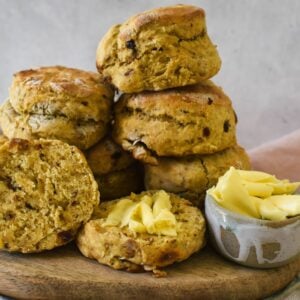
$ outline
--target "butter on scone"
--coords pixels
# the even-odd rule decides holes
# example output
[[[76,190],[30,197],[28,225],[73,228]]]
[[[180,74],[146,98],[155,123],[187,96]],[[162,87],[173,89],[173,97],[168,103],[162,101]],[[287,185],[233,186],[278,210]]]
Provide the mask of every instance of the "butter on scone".
[[[20,71],[14,75],[13,80],[9,93],[9,99],[5,105],[1,108],[0,122],[4,134],[10,138],[23,138],[27,139],[38,138],[59,139],[83,149],[87,149],[97,142],[106,135],[111,118],[111,110],[114,94],[113,88],[109,84],[105,83],[103,79],[99,74],[82,70],[57,66]]]
[[[166,266],[186,259],[205,245],[205,220],[201,213],[197,208],[192,206],[190,202],[174,194],[170,194],[163,191],[147,191],[138,195],[132,194],[126,198],[101,203],[88,223],[84,225],[77,238],[77,244],[82,254],[87,257],[95,259],[100,263],[110,266],[115,269],[122,269],[133,272],[140,271],[152,271],[159,274],[159,269]]]
[[[13,139],[0,144],[0,249],[25,253],[38,252],[51,249],[65,244],[73,240],[79,228],[90,219],[94,209],[99,204],[99,191],[91,171],[83,155],[76,147],[57,140],[31,140]]]
[[[248,155],[242,147],[238,146],[234,146],[214,154],[206,155],[198,155],[176,158],[165,157],[157,158],[158,164],[156,165],[144,164],[145,176],[144,180],[146,189],[152,190],[157,189],[163,189],[169,192],[175,193],[190,201],[195,205],[202,209],[207,188],[208,189],[217,183],[219,177],[222,176],[232,165],[238,169],[250,169],[250,163]]]
[[[142,196],[139,202],[135,202],[132,200],[126,198],[119,201],[108,215],[104,224],[104,226],[119,226],[123,227],[127,226],[132,231],[138,233],[145,233],[170,236],[177,236],[177,222],[175,216],[171,211],[172,206],[170,200],[170,196],[164,191],[162,190],[155,193],[152,197],[148,195]]]
[[[198,154],[211,154],[236,145],[236,125],[237,119],[230,99],[222,90],[211,81],[206,81],[199,84],[180,88],[176,88],[158,92],[144,92],[136,94],[123,94],[115,106],[115,122],[113,128],[113,139],[127,151],[131,151],[134,157],[147,163],[157,164],[156,156],[184,156]]]
[[[138,92],[148,90],[161,90],[169,88],[195,84],[212,77],[220,70],[221,61],[215,46],[211,41],[207,33],[204,10],[195,6],[185,5],[176,5],[158,8],[144,12],[132,17],[123,24],[113,26],[100,42],[97,50],[96,61],[98,70],[120,90],[127,93]]]

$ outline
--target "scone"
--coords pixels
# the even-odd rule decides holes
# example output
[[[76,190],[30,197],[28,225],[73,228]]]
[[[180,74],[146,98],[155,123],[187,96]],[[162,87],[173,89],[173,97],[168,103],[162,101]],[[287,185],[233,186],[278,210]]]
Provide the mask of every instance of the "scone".
[[[202,209],[206,191],[206,190],[216,184],[219,177],[221,176],[232,166],[239,169],[250,169],[250,162],[247,154],[243,148],[239,146],[235,146],[214,154],[208,155],[197,155],[178,158],[158,158],[158,165],[153,165],[145,164],[144,166],[145,176],[144,181],[146,189],[163,189],[169,192],[175,193],[189,200],[195,205]]]
[[[79,233],[77,239],[77,244],[81,252],[87,257],[95,259],[100,263],[107,265],[115,269],[121,269],[133,272],[145,270],[155,272],[160,268],[186,259],[192,254],[202,248],[205,244],[205,221],[201,213],[197,208],[192,206],[190,202],[173,194],[168,194],[162,191],[147,191],[138,195],[132,194],[124,199],[120,199],[112,201],[101,203],[93,217],[82,229]],[[169,216],[169,225],[164,225],[169,227],[159,227],[156,221],[156,227],[152,228],[154,233],[148,233],[149,229],[145,231],[145,227],[141,222],[147,223],[147,229],[152,227],[148,220],[138,220],[137,209],[141,209],[142,205],[152,211],[151,206],[156,206],[150,201],[165,200],[168,196],[170,204],[169,210],[163,206],[159,213],[164,210],[161,216],[164,214]],[[126,225],[118,224],[118,214],[125,212],[122,221]],[[136,207],[127,208],[127,204],[132,201]],[[131,219],[130,212],[135,216],[137,221]],[[162,203],[153,208],[154,215],[156,210]],[[141,216],[145,215],[140,211]],[[157,216],[155,220],[159,219]]]
[[[197,85],[171,89],[158,92],[146,92],[135,94],[123,94],[115,106],[115,123],[113,129],[113,137],[116,142],[121,145],[124,149],[132,152],[134,157],[148,163],[157,163],[156,156],[183,156],[195,154],[207,154],[214,153],[235,145],[236,143],[236,125],[237,119],[230,100],[219,87],[215,85],[210,80]]]
[[[183,5],[175,5],[146,11],[131,18],[121,25],[116,25],[111,28],[100,42],[97,50],[96,61],[98,70],[121,91],[128,93],[138,92],[148,90],[161,90],[169,88],[195,84],[212,77],[218,72],[221,66],[221,61],[215,46],[211,41],[207,33],[204,10],[195,6]]]
[[[113,102],[114,92],[111,86],[104,82],[101,76],[95,73],[59,66],[54,66],[22,71],[15,74],[10,88],[9,99],[2,108],[0,122],[4,134],[10,138],[23,138],[27,139],[36,138],[40,138],[59,139],[83,149],[87,149],[98,141],[106,134],[111,118],[111,107]]]
[[[13,139],[0,144],[0,246],[1,250],[22,252],[23,253],[38,252],[66,244],[74,238],[80,226],[88,221],[99,202],[99,194],[97,184],[89,167],[83,155],[76,147],[57,140],[31,140]]]
[[[112,141],[110,137],[105,138],[91,148],[86,151],[85,154],[89,165],[94,174],[99,187],[102,201],[114,199],[128,195],[132,192],[140,192],[143,186],[143,175],[141,167],[139,165],[128,152],[124,151],[121,147]]]
[[[124,169],[110,172],[106,174],[100,175],[95,175],[95,179],[98,184],[101,196],[101,201],[116,199],[128,195],[132,192],[140,192],[143,188],[143,174],[141,166],[135,163],[130,166]]]
[[[109,173],[115,171],[119,171],[127,168],[131,165],[135,163],[135,161],[129,153],[125,151],[108,136],[92,147],[85,152],[86,158],[91,169],[95,175],[101,175]]]

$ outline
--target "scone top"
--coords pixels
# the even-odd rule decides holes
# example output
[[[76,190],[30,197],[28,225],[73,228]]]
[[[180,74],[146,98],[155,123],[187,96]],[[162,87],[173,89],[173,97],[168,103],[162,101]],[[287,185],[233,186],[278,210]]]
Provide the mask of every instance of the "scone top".
[[[151,90],[155,91],[198,83],[215,75],[220,69],[221,61],[217,51],[207,34],[204,11],[198,7],[183,5],[169,6],[144,12],[133,17],[121,25],[116,25],[111,28],[100,42],[97,51],[96,63],[99,72],[116,87],[123,92],[130,93]]]
[[[206,27],[205,22],[205,13],[203,9],[194,6],[186,5],[174,5],[176,6],[162,7],[146,11],[130,18],[122,25],[119,36],[120,40],[128,41],[135,38],[144,30],[148,27],[160,29],[158,32],[171,32],[185,39],[194,37],[200,34],[205,34]]]
[[[103,112],[109,109],[112,104],[114,92],[111,86],[103,81],[102,77],[97,73],[59,66],[43,67],[36,69],[25,70],[14,74],[13,81],[9,92],[10,102],[15,110],[19,113],[24,114],[63,115],[71,119],[78,119],[99,121],[108,119]]]

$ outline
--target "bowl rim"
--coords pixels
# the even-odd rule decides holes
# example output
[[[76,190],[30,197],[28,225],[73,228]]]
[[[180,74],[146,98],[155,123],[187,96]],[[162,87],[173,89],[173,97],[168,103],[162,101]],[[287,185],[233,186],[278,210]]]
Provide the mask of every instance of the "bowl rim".
[[[214,207],[216,211],[220,214],[231,217],[232,219],[244,221],[246,223],[252,224],[263,225],[274,228],[281,227],[285,226],[298,221],[299,221],[300,224],[300,215],[288,218],[289,219],[279,221],[269,220],[260,219],[252,217],[250,217],[231,211],[230,210],[223,207],[217,202],[213,196],[207,193],[206,192],[205,201],[205,205],[206,207],[206,202],[210,202]]]

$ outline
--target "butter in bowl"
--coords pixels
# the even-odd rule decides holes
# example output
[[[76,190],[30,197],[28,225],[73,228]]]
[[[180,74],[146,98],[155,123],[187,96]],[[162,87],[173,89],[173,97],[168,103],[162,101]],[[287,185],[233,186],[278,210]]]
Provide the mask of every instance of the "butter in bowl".
[[[278,267],[286,264],[297,257],[300,253],[300,195],[294,194],[300,185],[300,182],[292,183],[287,180],[279,180],[274,176],[263,172],[235,170],[232,166],[223,176],[219,178],[218,184],[207,191],[205,203],[205,212],[211,238],[214,246],[223,256],[240,264],[247,266],[258,268],[269,268]]]

